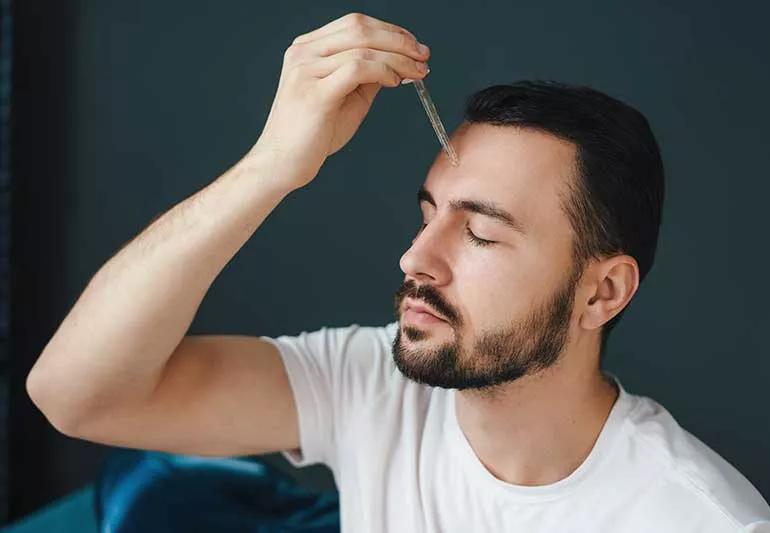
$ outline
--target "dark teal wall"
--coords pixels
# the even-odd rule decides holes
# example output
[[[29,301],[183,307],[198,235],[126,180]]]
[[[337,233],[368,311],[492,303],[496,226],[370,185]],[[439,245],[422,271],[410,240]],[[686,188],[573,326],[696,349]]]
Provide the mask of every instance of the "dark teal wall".
[[[765,13],[748,2],[679,2],[677,8],[651,1],[627,2],[518,1],[453,4],[442,2],[172,2],[78,1],[52,19],[47,2],[31,1],[19,9],[27,32],[54,31],[26,35],[26,59],[39,61],[37,70],[28,67],[19,134],[20,222],[27,247],[19,252],[35,269],[18,279],[29,310],[18,355],[22,370],[29,367],[92,275],[115,250],[144,227],[151,218],[202,187],[232,165],[256,140],[271,104],[285,49],[293,38],[353,9],[406,26],[433,49],[428,85],[449,130],[458,124],[464,97],[483,86],[524,78],[550,78],[592,86],[635,105],[647,115],[662,147],[667,174],[667,200],[657,261],[610,342],[607,367],[621,378],[628,390],[656,398],[687,428],[739,468],[766,496],[770,496],[770,352],[765,335],[769,327],[766,202],[770,195],[768,136],[770,78]],[[397,264],[421,222],[414,196],[439,146],[411,86],[383,90],[365,123],[349,145],[327,162],[315,182],[287,198],[225,269],[205,299],[190,331],[275,335],[330,325],[381,324],[392,319],[392,297],[403,276]],[[40,467],[41,484],[63,491],[92,476],[96,454],[88,444],[68,442],[40,428],[56,452],[47,459],[68,465]],[[20,486],[18,509],[33,505],[38,488]],[[43,424],[35,412],[28,410],[30,424]]]

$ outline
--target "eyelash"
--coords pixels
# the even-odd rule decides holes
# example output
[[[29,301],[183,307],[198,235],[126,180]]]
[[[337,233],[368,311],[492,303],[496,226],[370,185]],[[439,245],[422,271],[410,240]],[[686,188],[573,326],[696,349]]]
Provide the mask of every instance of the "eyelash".
[[[496,241],[491,241],[479,238],[471,232],[470,228],[466,226],[466,230],[465,233],[468,239],[476,246],[482,247],[486,247],[496,243]],[[422,223],[421,231],[428,225],[424,223]]]

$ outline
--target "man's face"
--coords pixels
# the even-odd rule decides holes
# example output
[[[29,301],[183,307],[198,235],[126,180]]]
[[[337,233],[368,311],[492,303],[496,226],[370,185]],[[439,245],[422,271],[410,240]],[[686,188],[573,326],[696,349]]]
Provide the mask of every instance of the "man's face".
[[[575,290],[580,275],[572,261],[572,228],[560,205],[574,174],[575,149],[572,144],[541,132],[507,127],[462,124],[451,138],[462,162],[453,168],[443,153],[437,157],[427,176],[420,202],[424,226],[399,262],[406,277],[393,302],[400,326],[393,346],[395,364],[406,377],[423,384],[445,388],[488,390],[554,364],[570,338]],[[481,202],[510,214],[517,229],[497,218],[451,205],[472,207],[468,202]],[[424,306],[444,320],[414,314],[405,310],[410,303]],[[469,233],[495,244],[477,243]]]

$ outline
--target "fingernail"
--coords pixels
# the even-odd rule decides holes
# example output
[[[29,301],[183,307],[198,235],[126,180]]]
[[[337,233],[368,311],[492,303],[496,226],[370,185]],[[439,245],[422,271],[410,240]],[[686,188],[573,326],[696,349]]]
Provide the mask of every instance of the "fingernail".
[[[421,62],[416,62],[416,68],[421,72],[427,72],[428,67],[427,66],[425,63]]]
[[[408,84],[413,82],[414,81],[413,79],[405,78],[401,81],[402,86],[403,85]]]
[[[418,46],[418,50],[420,54],[424,55],[428,54],[429,50],[429,47],[421,43]]]

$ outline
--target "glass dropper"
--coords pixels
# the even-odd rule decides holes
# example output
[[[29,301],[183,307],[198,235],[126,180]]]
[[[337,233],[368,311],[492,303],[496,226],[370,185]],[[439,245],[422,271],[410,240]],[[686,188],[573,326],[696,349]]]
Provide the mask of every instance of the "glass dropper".
[[[419,79],[414,79],[413,83],[423,106],[427,114],[437,136],[440,142],[447,154],[452,165],[459,166],[459,159],[455,151],[452,147],[443,124],[440,119],[435,106],[428,92],[423,80]]]

